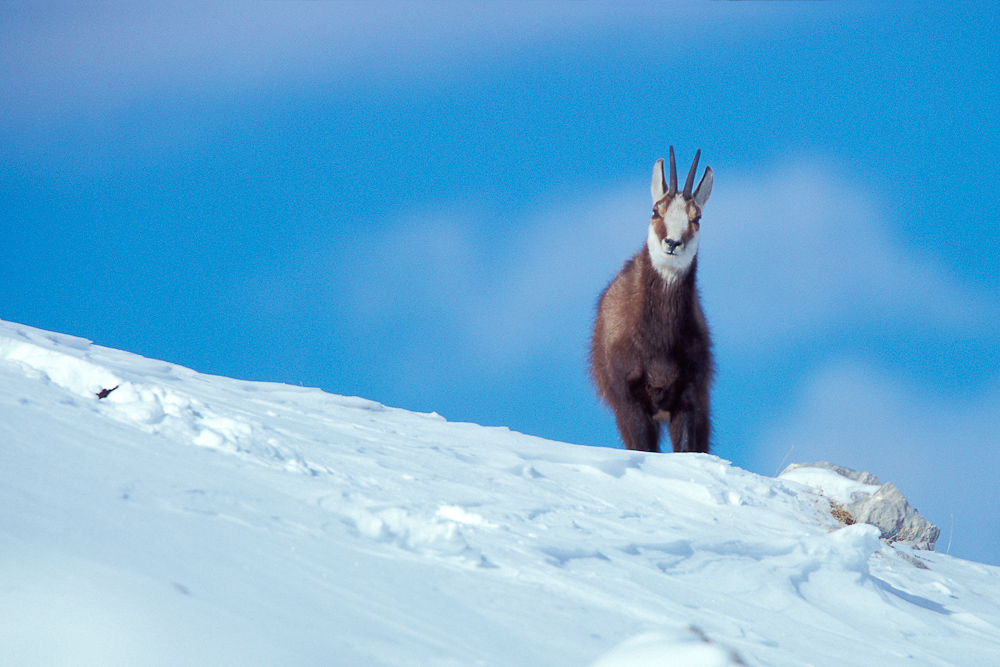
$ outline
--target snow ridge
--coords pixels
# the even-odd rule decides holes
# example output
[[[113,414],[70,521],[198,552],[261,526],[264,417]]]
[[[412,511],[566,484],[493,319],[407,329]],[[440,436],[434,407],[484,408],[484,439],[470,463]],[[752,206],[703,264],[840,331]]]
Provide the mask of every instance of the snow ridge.
[[[464,424],[304,388],[227,379],[93,345],[88,341],[0,321],[0,502],[8,509],[0,520],[0,589],[8,592],[0,635],[0,652],[18,664],[585,665],[988,665],[1000,652],[1000,569],[880,540],[880,530],[867,524],[839,525],[822,490],[790,479],[761,478],[708,454],[656,455],[551,442],[503,429]],[[100,651],[82,646],[72,631],[51,636],[44,628],[76,627],[81,618],[109,620]],[[75,599],[86,613],[41,612],[47,599]],[[132,640],[111,631],[129,618]],[[110,601],[94,593],[95,584],[117,592]]]

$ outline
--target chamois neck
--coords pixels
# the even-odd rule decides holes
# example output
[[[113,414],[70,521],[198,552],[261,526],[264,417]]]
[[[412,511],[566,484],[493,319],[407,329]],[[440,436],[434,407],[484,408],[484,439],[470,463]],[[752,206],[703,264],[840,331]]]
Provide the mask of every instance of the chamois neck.
[[[693,283],[696,275],[697,261],[697,255],[691,256],[690,261],[676,263],[659,261],[654,256],[655,251],[647,245],[641,254],[647,269],[654,278],[662,285],[663,289],[667,289],[685,284]]]

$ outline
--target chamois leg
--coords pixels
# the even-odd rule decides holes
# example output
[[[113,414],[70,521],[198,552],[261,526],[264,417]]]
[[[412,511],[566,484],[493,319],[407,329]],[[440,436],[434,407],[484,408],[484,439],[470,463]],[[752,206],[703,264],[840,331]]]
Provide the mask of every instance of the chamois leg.
[[[676,412],[671,415],[670,432],[674,452],[698,452],[707,453],[709,449],[709,423],[707,414],[696,405]]]
[[[651,452],[659,452],[660,428],[660,423],[646,414],[637,406],[615,410],[616,416],[616,421],[626,449]]]

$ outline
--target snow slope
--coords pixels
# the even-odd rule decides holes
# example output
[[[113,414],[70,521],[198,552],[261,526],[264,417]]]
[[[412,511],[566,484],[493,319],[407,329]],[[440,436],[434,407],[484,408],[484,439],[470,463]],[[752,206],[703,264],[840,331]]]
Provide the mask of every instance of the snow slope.
[[[3,665],[422,665],[597,665],[604,667],[667,665],[1000,665],[1000,569],[929,552],[882,544],[871,525],[838,526],[820,490],[795,481],[760,477],[709,455],[653,455],[551,442],[501,429],[463,424],[303,388],[215,377],[21,325],[0,322],[0,654]],[[102,401],[96,393],[115,387]]]

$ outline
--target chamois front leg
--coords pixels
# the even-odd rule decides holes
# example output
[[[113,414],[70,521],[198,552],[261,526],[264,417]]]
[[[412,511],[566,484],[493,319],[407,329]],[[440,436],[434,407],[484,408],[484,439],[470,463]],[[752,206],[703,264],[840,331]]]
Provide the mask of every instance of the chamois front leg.
[[[707,453],[709,449],[709,439],[710,427],[709,416],[704,406],[695,399],[693,387],[687,387],[682,394],[681,407],[671,414],[670,427],[670,434],[674,452],[696,452]]]
[[[616,421],[626,449],[659,453],[660,449],[659,443],[660,439],[660,422],[648,415],[637,405],[631,405],[626,408],[616,411]]]
[[[661,433],[661,424],[650,413],[650,407],[645,378],[640,375],[628,381],[628,390],[625,395],[621,395],[614,410],[618,428],[627,450],[632,450],[652,452],[660,452],[659,444]]]

